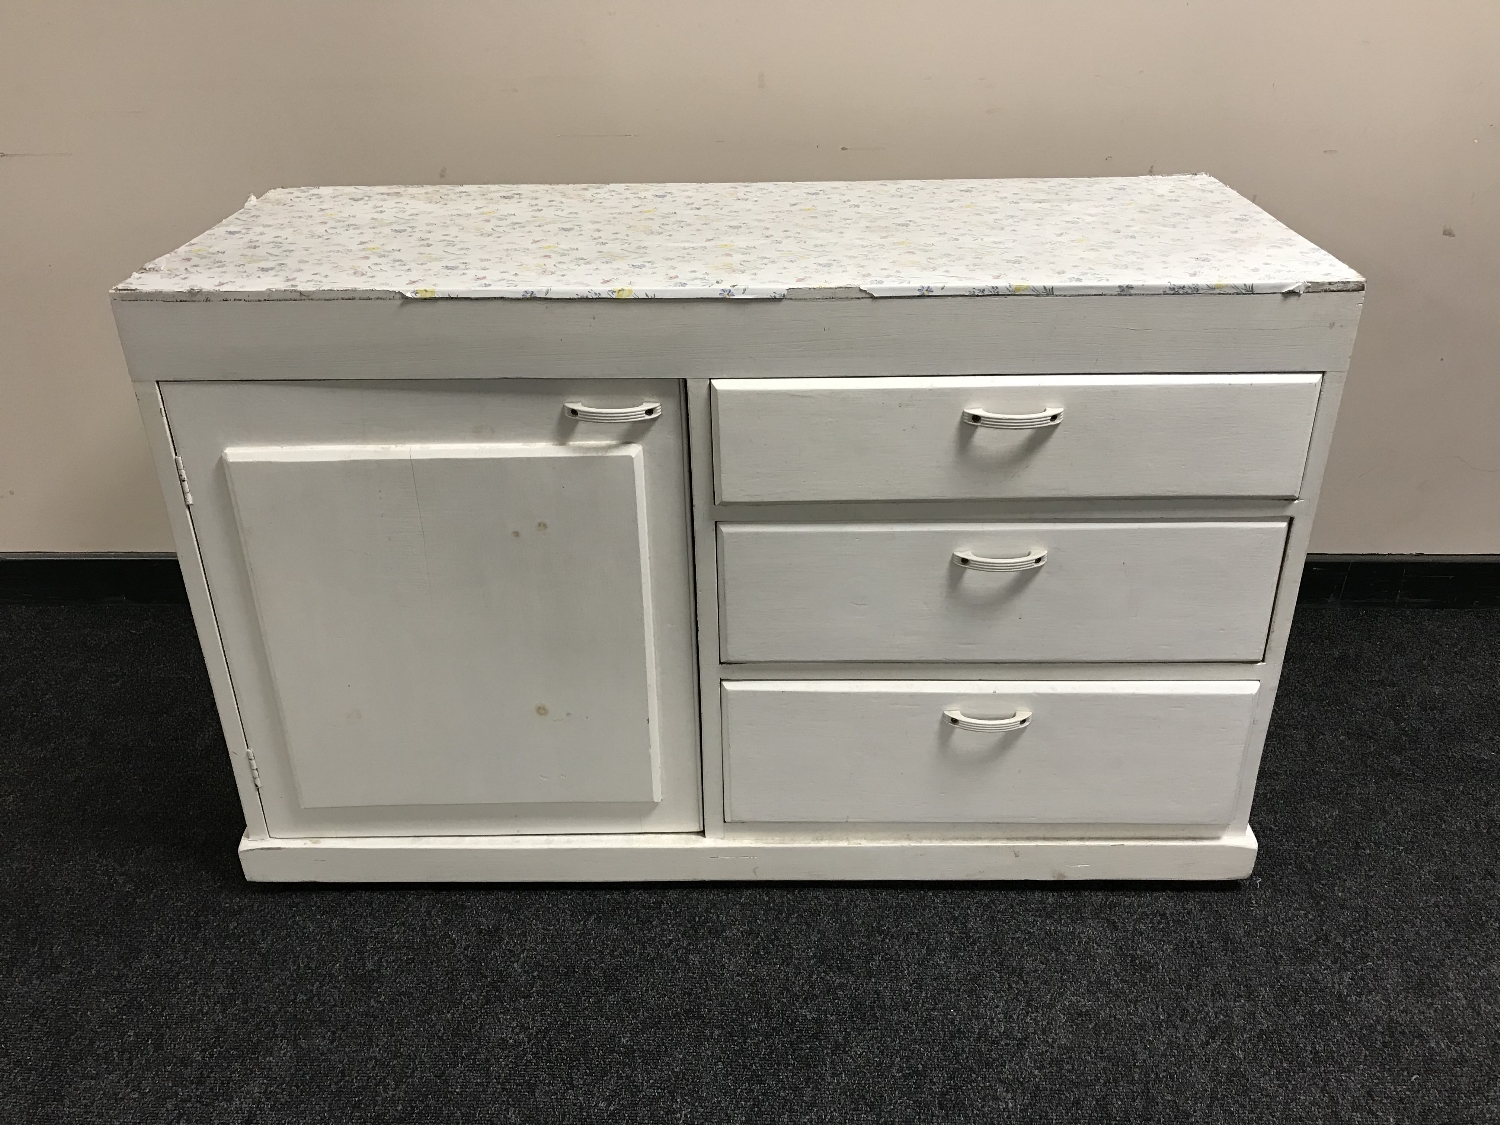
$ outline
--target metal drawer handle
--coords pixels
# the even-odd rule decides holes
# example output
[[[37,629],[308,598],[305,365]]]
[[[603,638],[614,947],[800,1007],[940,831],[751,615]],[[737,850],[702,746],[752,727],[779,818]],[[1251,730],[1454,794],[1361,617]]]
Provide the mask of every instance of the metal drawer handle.
[[[943,712],[944,721],[950,725],[966,731],[987,732],[1002,732],[1018,730],[1028,726],[1032,718],[1032,711],[1018,708],[1010,717],[993,719],[983,719],[966,716],[958,708],[950,708]]]
[[[1023,556],[1008,558],[994,558],[979,556],[968,550],[953,551],[952,559],[954,564],[972,570],[990,572],[1015,572],[1039,568],[1046,563],[1048,555],[1047,549],[1037,549]]]
[[[564,404],[564,412],[569,418],[598,423],[623,423],[653,420],[661,415],[662,409],[659,402],[644,402],[637,406],[618,408],[589,406],[579,401],[569,401]]]
[[[1035,429],[1058,425],[1062,419],[1064,411],[1063,406],[1051,406],[1040,412],[1025,414],[1009,414],[995,413],[979,408],[965,408],[962,412],[962,420],[971,425],[986,428],[1009,429]]]

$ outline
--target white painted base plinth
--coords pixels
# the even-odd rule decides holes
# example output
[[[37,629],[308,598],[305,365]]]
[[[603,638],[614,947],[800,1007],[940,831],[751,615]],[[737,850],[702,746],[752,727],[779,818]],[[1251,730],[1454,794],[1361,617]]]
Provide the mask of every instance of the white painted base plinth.
[[[399,837],[242,840],[239,850],[244,873],[250,881],[383,882],[557,882],[799,880],[1230,880],[1249,876],[1258,850],[1254,833],[1249,830],[1208,839],[1003,840],[735,841],[687,834]]]

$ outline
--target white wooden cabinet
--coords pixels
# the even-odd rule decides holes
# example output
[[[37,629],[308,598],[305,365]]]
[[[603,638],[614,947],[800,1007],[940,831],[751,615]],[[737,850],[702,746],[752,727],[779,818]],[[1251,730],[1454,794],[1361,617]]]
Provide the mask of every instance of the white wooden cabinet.
[[[114,309],[165,494],[247,821],[240,859],[252,880],[450,880],[853,878],[1234,878],[1249,873],[1257,847],[1248,815],[1321,475],[1363,296],[1358,276],[1208,176],[1114,180],[298,189],[274,191],[115,289]]]

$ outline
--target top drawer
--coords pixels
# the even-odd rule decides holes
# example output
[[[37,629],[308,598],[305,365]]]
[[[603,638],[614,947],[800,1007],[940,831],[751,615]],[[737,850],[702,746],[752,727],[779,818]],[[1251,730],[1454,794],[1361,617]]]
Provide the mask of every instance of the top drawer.
[[[1318,374],[1222,374],[1218,375],[1096,375],[714,380],[713,393],[717,498],[721,502],[973,499],[985,498],[1231,496],[1290,498],[1298,496],[1320,387]]]

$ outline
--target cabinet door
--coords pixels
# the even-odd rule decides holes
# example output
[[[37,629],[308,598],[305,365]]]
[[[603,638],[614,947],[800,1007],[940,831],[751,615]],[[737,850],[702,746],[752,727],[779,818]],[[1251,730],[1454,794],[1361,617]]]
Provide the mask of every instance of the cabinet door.
[[[163,387],[169,422],[196,496],[192,512],[239,705],[260,768],[263,800],[273,834],[396,834],[688,830],[700,827],[681,409],[677,383],[515,381],[492,384],[176,384]],[[563,404],[580,399],[601,407],[660,402],[660,417],[629,423],[574,420]]]

